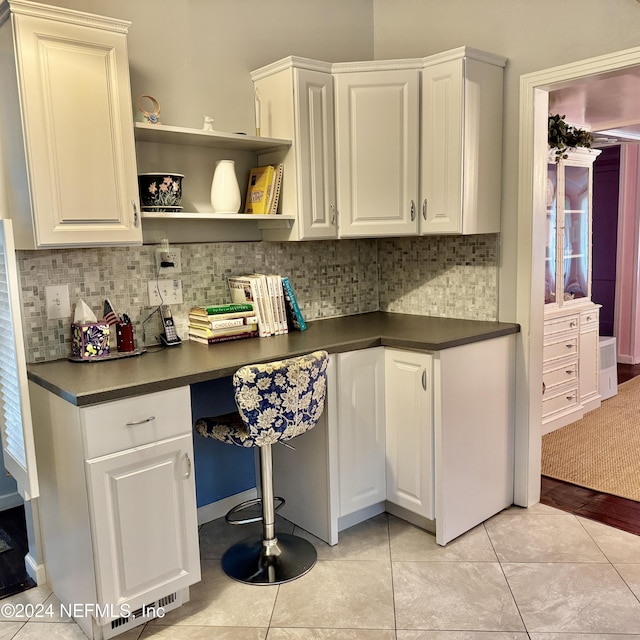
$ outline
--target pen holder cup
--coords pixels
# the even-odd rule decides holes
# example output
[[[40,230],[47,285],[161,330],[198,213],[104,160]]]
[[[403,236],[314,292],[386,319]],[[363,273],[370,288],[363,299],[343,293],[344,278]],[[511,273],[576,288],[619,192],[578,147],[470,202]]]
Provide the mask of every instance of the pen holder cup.
[[[129,352],[135,350],[134,342],[133,325],[129,323],[124,323],[118,322],[116,325],[117,351],[121,352]]]

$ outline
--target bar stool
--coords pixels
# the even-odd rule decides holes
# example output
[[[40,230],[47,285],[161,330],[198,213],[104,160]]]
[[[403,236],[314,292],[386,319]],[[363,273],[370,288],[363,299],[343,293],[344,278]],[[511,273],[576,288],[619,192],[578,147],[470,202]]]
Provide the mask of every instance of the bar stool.
[[[245,447],[260,447],[260,475],[261,497],[241,503],[228,512],[226,518],[230,524],[245,524],[262,520],[262,536],[255,536],[233,545],[223,554],[222,567],[226,574],[238,581],[255,584],[279,584],[290,581],[307,573],[316,562],[317,555],[314,545],[299,536],[275,533],[275,513],[284,503],[284,498],[274,497],[271,447],[274,443],[287,441],[315,427],[324,410],[327,382],[328,355],[326,351],[317,351],[306,355],[273,362],[242,367],[233,376],[234,397],[239,412],[216,417],[206,417],[196,420],[195,429],[201,436],[214,438],[225,443]],[[239,513],[256,504],[261,504],[261,515],[242,519],[233,518]]]

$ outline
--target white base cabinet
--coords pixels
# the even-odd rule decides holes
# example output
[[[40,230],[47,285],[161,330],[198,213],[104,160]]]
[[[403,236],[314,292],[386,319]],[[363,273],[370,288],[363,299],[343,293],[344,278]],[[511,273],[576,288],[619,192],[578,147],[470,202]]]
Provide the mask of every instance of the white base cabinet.
[[[287,490],[294,495],[294,503],[285,505],[281,514],[331,545],[338,542],[338,532],[386,510],[436,533],[436,543],[443,545],[513,504],[515,340],[514,334],[430,353],[381,347],[331,355],[326,411],[319,426],[295,440],[296,451],[274,448],[274,473],[276,490],[287,499]]]
[[[3,108],[0,114],[0,172],[4,168],[9,214],[14,223],[15,242],[18,249],[142,243],[126,34],[130,23],[21,0],[0,3],[0,74],[3,90]]]
[[[80,615],[76,621],[88,637],[97,640],[112,637],[148,620],[159,607],[166,612],[188,600],[188,587],[200,580],[200,571],[189,388],[183,387],[163,392],[79,408],[32,383],[30,387],[41,492],[40,509],[47,579],[57,597],[64,605],[88,606],[89,615]],[[138,620],[127,615],[136,611],[144,612]]]

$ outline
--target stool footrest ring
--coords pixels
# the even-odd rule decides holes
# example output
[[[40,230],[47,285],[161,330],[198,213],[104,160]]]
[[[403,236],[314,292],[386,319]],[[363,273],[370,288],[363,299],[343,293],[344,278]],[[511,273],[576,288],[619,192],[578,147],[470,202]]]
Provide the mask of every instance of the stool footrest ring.
[[[230,509],[225,516],[226,522],[232,525],[243,525],[263,521],[263,517],[262,514],[253,517],[245,518],[234,518],[233,516],[241,512],[254,506],[262,504],[262,498],[255,498],[243,502]],[[274,499],[274,513],[278,511],[285,503],[285,498],[275,496]]]

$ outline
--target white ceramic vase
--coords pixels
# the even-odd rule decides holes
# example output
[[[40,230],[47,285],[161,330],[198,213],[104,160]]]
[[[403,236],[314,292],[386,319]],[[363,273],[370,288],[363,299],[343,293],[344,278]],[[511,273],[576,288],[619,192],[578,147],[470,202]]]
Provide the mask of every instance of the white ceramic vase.
[[[235,162],[232,160],[218,160],[216,164],[211,187],[211,202],[214,213],[238,213],[241,202],[240,190],[235,171]]]

